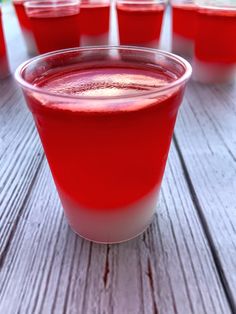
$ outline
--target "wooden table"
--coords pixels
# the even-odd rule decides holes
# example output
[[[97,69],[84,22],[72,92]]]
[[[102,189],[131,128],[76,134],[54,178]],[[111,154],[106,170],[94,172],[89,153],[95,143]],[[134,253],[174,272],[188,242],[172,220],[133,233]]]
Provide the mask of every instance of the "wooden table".
[[[88,242],[75,235],[67,225],[32,118],[26,107],[20,90],[12,77],[0,82],[0,263],[0,314],[68,313],[83,314],[103,313],[130,314],[144,313],[149,314],[221,314],[236,313],[236,85],[205,86],[190,81],[178,119],[154,222],[144,234],[134,240],[118,245],[99,245]],[[5,25],[12,71],[27,57],[17,22],[11,9],[5,8]],[[169,33],[169,19],[167,15],[164,39]]]

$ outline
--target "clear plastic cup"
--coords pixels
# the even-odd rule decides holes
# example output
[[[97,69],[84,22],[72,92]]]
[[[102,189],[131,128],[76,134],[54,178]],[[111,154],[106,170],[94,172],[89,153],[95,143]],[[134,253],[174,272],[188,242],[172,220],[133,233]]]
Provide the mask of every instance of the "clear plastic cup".
[[[231,81],[235,79],[236,56],[236,46],[235,42],[236,28],[236,4],[232,4],[228,1],[229,5],[227,5],[227,1],[198,1],[198,9],[196,25],[195,45],[194,52],[194,60],[193,64],[194,72],[194,79],[200,82],[207,83],[218,83]]]
[[[76,47],[80,45],[79,13],[79,0],[47,0],[43,1],[28,1],[24,3],[26,13],[29,18],[36,43],[39,52],[42,53],[48,52],[60,49]]]
[[[172,12],[172,52],[176,53],[188,58],[192,57],[194,48],[194,44],[195,26],[196,21],[197,7],[194,2],[194,0],[171,0]]]
[[[166,5],[166,0],[116,0],[116,6],[118,22],[119,40],[121,45],[128,45],[141,46],[155,48],[159,47],[163,17]]]
[[[71,227],[75,232],[85,238],[96,242],[107,243],[121,242],[134,237],[143,232],[152,220],[155,210],[178,110],[182,100],[186,83],[191,76],[191,66],[182,58],[169,53],[156,50],[133,47],[114,47],[104,46],[63,50],[43,55],[26,62],[17,69],[16,78],[23,91],[27,104],[33,115],[51,170],[66,216]]]
[[[2,79],[8,76],[10,73],[8,62],[7,52],[6,49],[4,33],[3,29],[2,18],[2,12],[1,3],[0,6],[0,79]]]
[[[82,0],[80,4],[80,19],[81,41],[81,46],[102,45],[107,45],[109,40],[110,13],[110,0]]]
[[[37,54],[37,50],[35,42],[30,23],[28,16],[26,14],[24,6],[24,2],[27,0],[13,0],[13,3],[18,20],[27,48],[28,54],[33,55]]]

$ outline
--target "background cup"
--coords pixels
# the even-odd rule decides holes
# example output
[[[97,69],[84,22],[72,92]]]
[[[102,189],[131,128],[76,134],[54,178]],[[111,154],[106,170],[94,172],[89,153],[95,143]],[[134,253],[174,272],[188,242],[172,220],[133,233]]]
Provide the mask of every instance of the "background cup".
[[[129,45],[151,47],[156,48],[159,46],[163,17],[164,13],[166,4],[166,0],[141,0],[143,1],[135,0],[117,0],[116,5],[118,25],[119,35],[119,40],[121,45]]]
[[[194,0],[171,0],[172,12],[172,52],[176,53],[187,58],[192,57],[194,48],[195,25],[196,21],[197,7],[194,2]]]
[[[10,73],[7,54],[6,48],[5,39],[3,28],[2,19],[2,13],[1,2],[0,5],[0,79],[2,79],[8,76]]]
[[[225,5],[226,2],[200,1],[198,3],[198,9],[196,23],[196,28],[195,43],[193,68],[194,66],[194,79],[204,83],[218,83],[231,81],[235,78],[236,55],[236,46],[235,42],[236,28],[236,5]]]
[[[37,54],[37,50],[34,38],[32,31],[30,22],[28,17],[25,11],[24,2],[27,2],[24,0],[13,0],[13,3],[18,20],[26,45],[28,53],[28,54],[33,55]]]
[[[29,18],[36,43],[39,52],[43,53],[55,50],[60,49],[75,47],[79,46],[80,42],[79,17],[79,0],[46,0],[44,1],[28,1],[24,3],[26,13]]]
[[[81,46],[102,45],[107,45],[109,39],[110,17],[110,0],[82,0],[80,4],[80,19],[81,41]]]

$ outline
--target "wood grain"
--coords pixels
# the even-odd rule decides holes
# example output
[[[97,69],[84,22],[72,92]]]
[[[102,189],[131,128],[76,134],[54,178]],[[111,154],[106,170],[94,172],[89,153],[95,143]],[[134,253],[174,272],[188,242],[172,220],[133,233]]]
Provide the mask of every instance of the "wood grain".
[[[30,115],[23,102],[23,98],[20,91],[12,80],[8,79],[6,88],[1,89],[0,95],[1,99],[0,110],[0,184],[0,266],[5,253],[3,254],[14,232],[19,217],[24,209],[24,201],[29,191],[37,171],[38,166],[42,160],[43,156],[42,150]]]
[[[24,103],[23,98],[12,77],[0,82],[0,261],[0,313],[12,314],[83,313],[133,314],[140,313],[151,314],[227,314],[234,313],[235,287],[235,186],[235,154],[236,150],[235,131],[235,106],[236,90],[234,85],[209,87],[191,83],[187,91],[186,100],[179,117],[174,144],[172,148],[164,180],[156,216],[150,228],[140,237],[124,244],[107,246],[94,244],[83,240],[72,233],[66,223],[32,119]],[[10,60],[12,71],[27,57],[21,36],[11,9],[7,9],[5,21],[8,43]],[[166,40],[169,30],[167,14],[163,36],[164,40],[162,46],[167,48],[169,44]],[[111,40],[117,40],[113,33]]]
[[[173,146],[162,190],[160,202],[155,220],[152,225],[143,236],[124,244],[107,246],[94,244],[83,240],[72,233],[65,221],[59,201],[52,182],[47,164],[44,160],[28,197],[22,214],[3,265],[0,275],[0,313],[37,313],[148,313],[171,314],[194,313],[199,314],[206,313],[223,314],[231,313],[207,242],[188,190],[176,151]]]
[[[15,81],[13,76],[7,77],[7,79],[0,81],[0,265],[2,264],[7,253],[7,249],[15,232],[20,216],[24,210],[24,202],[30,190],[39,165],[42,161],[43,155],[42,149],[37,136],[31,115],[27,109],[21,92]],[[12,71],[27,57],[21,35],[15,19],[7,6],[4,11],[4,24],[8,46],[8,50]]]
[[[192,82],[189,86],[176,129],[176,141],[188,174],[189,180],[197,207],[198,213],[206,231],[206,234],[211,244],[212,250],[231,303],[233,311],[236,311],[236,192],[236,130],[235,126],[236,116],[236,84],[232,84],[219,86],[205,86]]]

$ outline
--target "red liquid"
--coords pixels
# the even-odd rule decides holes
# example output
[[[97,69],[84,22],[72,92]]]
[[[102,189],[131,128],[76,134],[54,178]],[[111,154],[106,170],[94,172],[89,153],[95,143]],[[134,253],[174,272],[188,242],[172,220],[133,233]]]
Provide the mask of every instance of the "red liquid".
[[[5,41],[2,24],[2,18],[1,7],[0,10],[0,79],[5,77],[9,74],[9,70],[7,57],[6,50]]]
[[[183,5],[179,5],[176,4],[172,5],[172,29],[173,33],[181,36],[188,39],[194,39],[195,31],[195,27],[197,10],[195,5],[187,4]]]
[[[130,4],[116,4],[117,11],[119,32],[120,44],[125,45],[141,45],[148,46],[155,42],[157,46],[159,41],[160,37],[163,15],[164,11],[164,5],[160,5]]]
[[[40,95],[26,95],[28,104],[34,115],[36,123],[54,178],[62,199],[66,199],[80,208],[84,208],[99,211],[109,211],[122,208],[138,202],[155,190],[159,190],[166,162],[178,108],[182,99],[183,87],[178,87],[175,91],[167,92],[167,95],[152,99],[141,97],[137,101],[125,99],[119,104],[112,100],[108,105],[105,100],[99,103],[88,100],[82,102],[78,100],[74,103],[68,100],[64,103],[49,101],[45,103]],[[174,76],[168,75],[160,69],[150,68],[144,68],[134,65],[108,63],[103,66],[67,72],[54,73],[37,81],[37,85],[59,94],[83,96],[124,96],[128,94],[134,95],[144,91],[151,91],[174,80]],[[66,214],[70,217],[77,214],[75,208]]]
[[[81,35],[89,35],[91,36],[104,34],[109,32],[109,24],[110,6],[109,4],[105,4],[101,3],[101,4],[92,3],[88,1],[82,1],[80,8],[80,23]]]
[[[197,28],[195,42],[195,56],[197,60],[204,61],[214,63],[229,64],[236,63],[236,42],[235,38],[236,34],[236,10],[232,11],[213,9],[200,9],[197,15]]]
[[[32,32],[30,22],[28,16],[26,14],[24,6],[24,0],[20,1],[15,1],[13,2],[14,6],[17,16],[20,26],[22,30],[22,31],[26,30],[30,32]]]
[[[17,16],[19,24],[21,28],[22,33],[26,44],[27,45],[27,49],[29,54],[35,54],[36,52],[35,42],[33,36],[32,30],[29,19],[26,13],[24,6],[24,0],[18,0],[13,2]]]
[[[50,10],[46,11],[34,11],[34,13],[30,14],[30,20],[32,28],[38,49],[40,53],[43,53],[55,50],[75,47],[79,46],[80,42],[79,17],[79,13],[75,13],[74,9],[62,8],[55,12]]]

